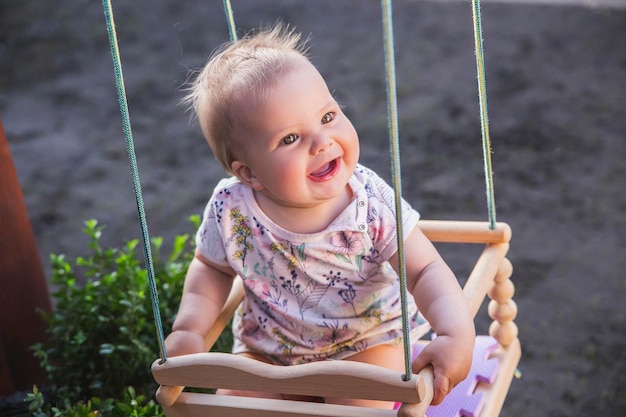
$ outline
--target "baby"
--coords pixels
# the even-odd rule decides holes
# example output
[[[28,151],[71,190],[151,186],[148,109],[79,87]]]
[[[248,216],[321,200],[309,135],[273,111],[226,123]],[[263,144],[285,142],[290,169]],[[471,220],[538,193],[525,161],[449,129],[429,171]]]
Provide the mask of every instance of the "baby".
[[[355,129],[334,98],[321,75],[310,62],[298,33],[280,25],[251,34],[218,50],[197,77],[187,98],[193,107],[213,153],[231,177],[222,180],[212,193],[196,236],[197,248],[187,273],[180,306],[172,332],[166,340],[167,352],[172,356],[205,351],[204,338],[224,304],[235,276],[241,276],[246,296],[233,321],[234,342],[233,353],[273,364],[288,365],[331,359],[359,361],[404,371],[394,196],[392,189],[372,171],[359,164],[359,139]],[[435,388],[434,404],[439,404],[448,392],[466,377],[471,364],[475,333],[467,302],[454,275],[418,226],[419,214],[404,200],[402,210],[407,279],[411,330],[423,335],[431,326],[438,336],[412,363],[414,373],[431,364],[434,368]],[[392,409],[390,402],[323,398],[327,402]],[[282,394],[219,390],[220,394],[287,398]]]

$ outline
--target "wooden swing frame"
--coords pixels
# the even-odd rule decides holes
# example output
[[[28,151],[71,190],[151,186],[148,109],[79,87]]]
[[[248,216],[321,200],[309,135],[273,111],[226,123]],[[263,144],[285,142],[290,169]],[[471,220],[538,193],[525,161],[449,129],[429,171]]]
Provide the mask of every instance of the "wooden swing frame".
[[[403,381],[401,373],[373,365],[348,361],[329,361],[291,366],[270,365],[232,354],[208,352],[169,358],[164,363],[157,359],[152,366],[153,377],[161,385],[156,396],[168,417],[214,416],[227,417],[331,417],[362,417],[423,416],[430,403],[433,393],[432,371],[428,368],[407,381]],[[496,228],[490,229],[488,222],[421,220],[418,225],[432,242],[448,243],[481,244],[485,246],[467,280],[463,289],[475,318],[485,298],[489,298],[488,313],[493,321],[488,332],[500,345],[491,356],[499,361],[498,373],[493,384],[479,383],[474,392],[483,394],[484,404],[479,417],[493,417],[499,414],[521,355],[521,348],[516,324],[517,306],[513,299],[514,285],[511,279],[512,265],[506,257],[511,237],[511,228],[505,223],[496,223]],[[373,409],[340,405],[183,392],[184,387],[207,388],[222,388],[326,397],[373,399],[402,402],[402,407],[398,411]],[[205,340],[207,351],[211,348],[228,323],[243,298],[243,287],[241,280],[237,278],[225,306]]]

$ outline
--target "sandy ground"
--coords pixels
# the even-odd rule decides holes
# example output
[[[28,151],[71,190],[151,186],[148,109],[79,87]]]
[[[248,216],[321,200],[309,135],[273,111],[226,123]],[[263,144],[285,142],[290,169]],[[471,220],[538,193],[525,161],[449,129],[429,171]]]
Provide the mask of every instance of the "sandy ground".
[[[498,220],[510,223],[514,233],[510,257],[515,269],[520,335],[524,352],[520,367],[524,377],[514,380],[501,416],[542,416],[626,415],[626,280],[622,277],[626,266],[626,163],[626,10],[622,8],[487,3],[482,6]],[[85,253],[86,240],[80,231],[84,219],[95,218],[108,226],[104,241],[115,245],[140,236],[101,5],[92,1],[36,2],[32,0],[3,0],[0,4],[0,109],[44,264],[49,253],[64,253],[72,257]],[[188,115],[177,104],[189,69],[202,65],[210,51],[228,38],[220,2],[185,2],[169,0],[114,1],[114,5],[150,234],[167,238],[191,230],[186,217],[200,212],[221,171]],[[395,1],[399,109],[405,196],[429,219],[487,220],[470,6],[467,2]],[[281,19],[312,35],[312,57],[359,130],[362,143],[362,162],[389,176],[384,79],[379,3],[374,1],[235,0],[235,17],[240,28],[251,28]],[[462,277],[469,269],[476,251],[442,247],[445,256]]]

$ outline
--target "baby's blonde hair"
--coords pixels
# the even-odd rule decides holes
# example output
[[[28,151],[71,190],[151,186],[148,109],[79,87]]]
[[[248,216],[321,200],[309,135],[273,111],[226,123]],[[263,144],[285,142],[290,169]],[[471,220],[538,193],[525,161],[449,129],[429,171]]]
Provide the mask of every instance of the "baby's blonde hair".
[[[215,156],[226,172],[232,174],[231,164],[235,159],[232,132],[233,126],[236,121],[234,112],[242,100],[253,100],[273,86],[279,79],[291,70],[308,61],[306,45],[300,42],[301,34],[282,24],[278,24],[271,28],[265,28],[249,34],[237,41],[226,43],[214,53],[192,83],[183,102],[193,109],[199,121],[203,133]]]

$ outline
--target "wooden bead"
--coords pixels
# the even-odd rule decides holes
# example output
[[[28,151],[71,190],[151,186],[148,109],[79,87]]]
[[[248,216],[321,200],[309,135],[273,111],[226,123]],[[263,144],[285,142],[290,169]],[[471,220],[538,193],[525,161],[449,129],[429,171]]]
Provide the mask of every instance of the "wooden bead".
[[[518,310],[515,301],[510,299],[503,303],[499,303],[493,300],[489,302],[488,308],[488,312],[490,317],[495,320],[501,323],[506,323],[515,319]]]
[[[502,282],[509,279],[511,277],[513,270],[513,268],[512,264],[508,258],[503,258],[499,266],[499,268],[494,280],[496,282]]]
[[[518,328],[516,324],[512,321],[503,324],[496,321],[491,323],[489,330],[489,334],[497,340],[500,344],[505,347],[509,345],[517,338],[518,334]]]
[[[502,303],[512,298],[515,292],[515,287],[512,281],[508,279],[499,283],[494,283],[491,288],[488,292],[489,297],[497,302]]]

